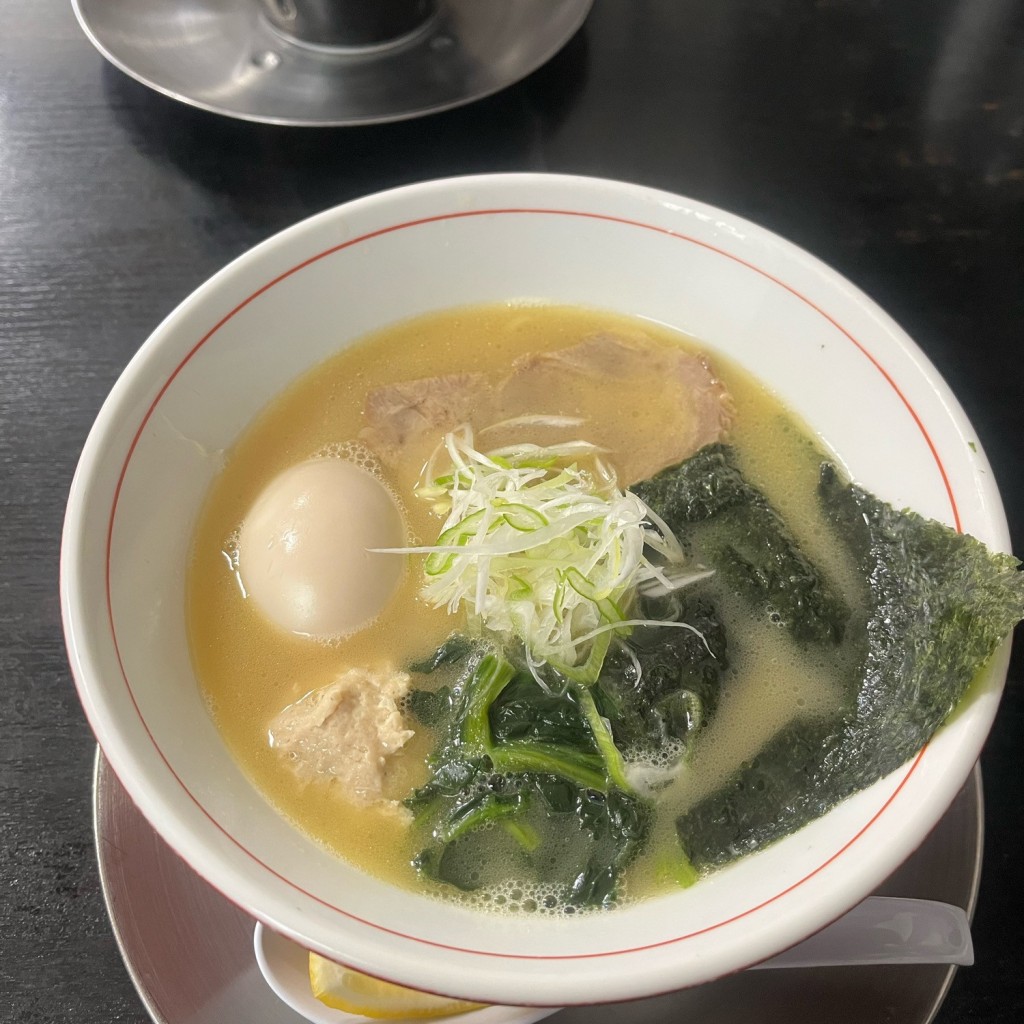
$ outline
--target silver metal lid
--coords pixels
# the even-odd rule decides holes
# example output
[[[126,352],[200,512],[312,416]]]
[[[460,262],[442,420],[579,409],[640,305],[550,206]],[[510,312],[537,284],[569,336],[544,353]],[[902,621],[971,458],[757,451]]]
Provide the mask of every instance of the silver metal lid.
[[[121,70],[163,94],[193,106],[244,120],[295,126],[348,126],[401,120],[449,109],[486,96],[514,83],[550,59],[582,25],[593,0],[437,0],[436,5],[416,3],[395,12],[397,21],[361,18],[352,6],[345,17],[317,15],[317,4],[305,4],[302,11],[274,0],[134,0],[130,3],[111,3],[107,0],[72,0],[81,26],[99,51]]]

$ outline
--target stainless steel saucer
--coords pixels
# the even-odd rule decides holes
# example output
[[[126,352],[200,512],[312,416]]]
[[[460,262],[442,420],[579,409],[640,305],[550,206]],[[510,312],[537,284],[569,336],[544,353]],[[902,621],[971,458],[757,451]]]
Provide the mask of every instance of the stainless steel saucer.
[[[356,45],[316,45],[302,33],[291,34],[281,28],[288,18],[273,17],[260,0],[73,0],[74,10],[85,33],[103,55],[124,72],[165,95],[203,109],[246,120],[286,125],[329,126],[369,124],[400,120],[449,109],[489,95],[517,81],[550,59],[582,25],[593,0],[436,0],[422,24],[404,28],[396,38]],[[275,0],[287,12],[295,0]]]
[[[171,851],[139,813],[101,755],[97,754],[94,790],[95,836],[101,881],[115,936],[139,995],[155,1024],[300,1024],[304,1021],[273,995],[255,965],[252,943],[253,921],[202,880]],[[930,1024],[944,998],[956,969],[944,966],[916,965],[746,971],[697,988],[627,1003],[566,1009],[548,1019],[554,1024],[666,1024],[677,1021],[699,1021],[703,1024],[771,1024],[798,1021],[802,1024],[862,1024],[866,1021],[898,1021],[902,1024]],[[983,817],[980,774],[978,768],[940,823],[916,853],[877,891],[881,894],[940,900],[961,906],[972,916],[980,877]]]

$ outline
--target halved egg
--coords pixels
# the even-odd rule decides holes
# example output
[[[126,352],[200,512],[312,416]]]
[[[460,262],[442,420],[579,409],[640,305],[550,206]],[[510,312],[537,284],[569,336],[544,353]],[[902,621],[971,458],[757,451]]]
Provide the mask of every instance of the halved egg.
[[[324,640],[349,635],[376,619],[395,591],[403,575],[403,556],[373,552],[373,548],[402,546],[405,534],[401,513],[388,489],[370,472],[344,459],[324,457],[301,462],[283,471],[263,490],[244,519],[238,541],[238,573],[246,594],[273,623],[291,632]]]

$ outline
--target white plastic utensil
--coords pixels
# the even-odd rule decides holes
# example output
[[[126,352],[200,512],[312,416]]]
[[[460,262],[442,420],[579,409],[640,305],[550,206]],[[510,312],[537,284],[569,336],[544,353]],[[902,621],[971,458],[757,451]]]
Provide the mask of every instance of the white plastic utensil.
[[[313,996],[310,985],[308,963],[308,950],[257,922],[254,934],[254,947],[257,964],[269,987],[285,1004],[311,1024],[368,1024],[369,1018],[328,1007]],[[463,1014],[432,1018],[433,1024],[532,1024],[557,1012],[559,1007],[546,1008],[491,1005]],[[391,1024],[419,1024],[409,1017],[391,1020]]]
[[[867,898],[834,923],[790,949],[750,969],[802,968],[899,964],[974,964],[973,948],[968,917],[961,908],[937,901],[877,896]],[[284,1002],[314,1024],[337,1024],[365,1019],[325,1007],[314,999],[309,987],[306,950],[257,923],[253,937],[257,961],[267,983]],[[454,1018],[440,1018],[464,1024],[530,1024],[554,1013],[555,1009],[494,1006]]]
[[[864,900],[836,922],[782,953],[757,965],[753,969],[892,964],[951,964],[968,966],[975,962],[969,922],[964,909],[937,901],[878,896],[872,896]]]

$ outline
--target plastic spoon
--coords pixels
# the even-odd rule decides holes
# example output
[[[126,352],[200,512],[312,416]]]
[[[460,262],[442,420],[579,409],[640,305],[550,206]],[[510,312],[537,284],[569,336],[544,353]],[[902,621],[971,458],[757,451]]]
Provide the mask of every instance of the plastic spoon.
[[[782,953],[757,965],[753,969],[927,963],[970,965],[974,962],[970,925],[963,909],[942,902],[892,897],[875,896],[867,898],[831,925]]]
[[[828,927],[777,956],[750,969],[833,967],[838,966],[933,963],[971,965],[974,958],[968,918],[962,909],[941,902],[888,897],[869,897]],[[326,1007],[313,998],[308,981],[308,953],[301,947],[257,923],[254,938],[257,962],[266,981],[281,999],[311,1024],[340,1024],[367,1020]],[[493,1006],[456,1017],[437,1018],[455,1024],[531,1024],[556,1012],[556,1008],[547,1009]]]

